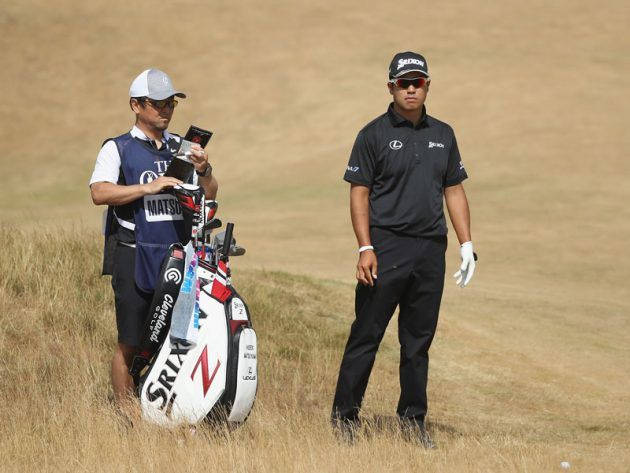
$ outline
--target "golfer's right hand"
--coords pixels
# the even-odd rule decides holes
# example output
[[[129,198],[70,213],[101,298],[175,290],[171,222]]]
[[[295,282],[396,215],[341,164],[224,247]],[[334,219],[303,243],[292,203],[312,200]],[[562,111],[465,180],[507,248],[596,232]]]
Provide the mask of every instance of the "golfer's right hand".
[[[357,265],[357,272],[356,277],[359,282],[364,285],[374,286],[374,284],[377,278],[377,258],[375,252],[372,250],[367,250],[360,252],[359,261]]]
[[[182,184],[182,181],[173,177],[161,176],[154,180],[149,183],[145,184],[147,192],[147,194],[152,195],[160,193],[166,189],[171,188],[177,185]]]

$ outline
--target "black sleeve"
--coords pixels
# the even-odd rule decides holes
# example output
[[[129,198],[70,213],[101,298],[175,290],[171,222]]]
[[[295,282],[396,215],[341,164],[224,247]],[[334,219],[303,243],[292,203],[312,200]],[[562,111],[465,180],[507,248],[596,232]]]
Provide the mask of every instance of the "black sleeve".
[[[348,182],[372,187],[375,164],[376,157],[373,148],[368,141],[363,131],[358,134],[354,144],[344,176],[344,180]]]
[[[468,177],[468,176],[461,160],[456,139],[454,135],[453,136],[448,159],[447,168],[444,178],[443,186],[448,187],[456,185],[460,183]]]

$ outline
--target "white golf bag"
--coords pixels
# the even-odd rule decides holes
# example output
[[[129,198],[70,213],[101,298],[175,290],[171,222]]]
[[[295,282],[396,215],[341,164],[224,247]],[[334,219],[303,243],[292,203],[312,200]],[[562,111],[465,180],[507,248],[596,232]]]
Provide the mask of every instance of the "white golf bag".
[[[138,391],[143,417],[161,425],[172,426],[185,423],[194,424],[208,418],[236,424],[244,422],[251,411],[257,391],[257,340],[247,305],[231,284],[228,256],[244,253],[244,249],[235,246],[232,236],[233,225],[229,223],[222,242],[217,236],[209,246],[209,230],[221,225],[218,220],[206,214],[205,199],[197,200],[197,208],[193,209],[199,218],[193,223],[194,245],[202,249],[197,264],[196,276],[198,280],[198,316],[195,320],[195,342],[172,341],[170,319],[172,303],[167,317],[168,332],[164,331],[157,338],[163,340],[156,353],[145,352],[142,365],[149,365],[141,376],[137,368]],[[179,199],[184,211],[191,200]],[[148,322],[147,333],[155,333],[155,327]],[[160,308],[159,294],[157,290],[154,300]],[[179,191],[197,191],[190,186]]]

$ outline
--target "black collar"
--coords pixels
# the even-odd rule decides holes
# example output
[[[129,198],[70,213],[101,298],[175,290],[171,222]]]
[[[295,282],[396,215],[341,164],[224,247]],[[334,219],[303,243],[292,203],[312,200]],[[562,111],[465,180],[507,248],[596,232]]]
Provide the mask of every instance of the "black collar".
[[[394,110],[394,103],[392,102],[389,106],[387,112],[391,122],[394,127],[406,126],[414,128],[413,123],[400,115]],[[423,103],[422,109],[421,116],[417,126],[414,127],[417,129],[428,126],[426,109],[425,105]]]

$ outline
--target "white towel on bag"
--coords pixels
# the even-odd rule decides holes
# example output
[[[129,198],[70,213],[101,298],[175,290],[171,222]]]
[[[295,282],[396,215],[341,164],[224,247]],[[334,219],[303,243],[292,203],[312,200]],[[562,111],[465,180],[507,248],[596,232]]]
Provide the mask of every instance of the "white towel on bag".
[[[171,343],[183,343],[194,346],[197,342],[198,336],[198,312],[199,284],[197,276],[197,266],[198,258],[190,241],[185,248],[186,255],[185,264],[186,271],[179,295],[173,309],[170,333],[170,339]]]

